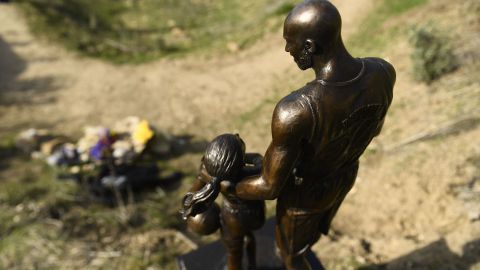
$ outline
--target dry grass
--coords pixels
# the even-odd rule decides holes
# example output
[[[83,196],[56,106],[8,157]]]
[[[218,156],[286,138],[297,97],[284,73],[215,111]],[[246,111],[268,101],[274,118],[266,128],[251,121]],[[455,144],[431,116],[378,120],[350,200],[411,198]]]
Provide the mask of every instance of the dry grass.
[[[478,126],[463,125],[454,132],[438,133],[443,124],[467,116],[478,118],[479,95],[477,74],[480,69],[477,50],[479,25],[476,1],[442,1],[434,1],[382,20],[379,32],[386,42],[355,49],[369,55],[385,57],[396,66],[398,77],[393,104],[382,134],[369,149],[363,160],[358,180],[335,221],[332,235],[321,240],[314,249],[330,269],[346,269],[391,262],[390,269],[406,269],[404,262],[409,261],[435,269],[463,267],[472,260],[463,256],[466,244],[480,238],[478,221],[469,220],[467,205],[458,198],[451,185],[463,186],[479,174],[480,170],[473,160],[480,155]],[[3,62],[0,87],[13,102],[0,105],[0,135],[11,134],[30,125],[45,126],[64,133],[76,134],[84,124],[109,124],[132,113],[150,119],[155,126],[179,134],[191,134],[207,140],[220,133],[237,131],[246,140],[248,150],[263,152],[270,138],[269,128],[271,113],[276,102],[280,97],[302,86],[313,74],[298,72],[289,57],[282,51],[283,43],[280,32],[268,36],[250,49],[218,58],[198,58],[191,56],[181,60],[164,60],[139,66],[112,66],[95,60],[79,58],[61,49],[35,40],[9,7],[2,6],[6,24],[0,25]],[[85,193],[72,183],[54,182],[52,170],[38,163],[31,163],[11,152],[11,139],[0,145],[0,187],[0,268],[17,269],[174,269],[173,256],[191,250],[194,246],[176,231],[184,229],[177,218],[178,201],[190,183],[200,157],[198,153],[183,155],[161,163],[162,167],[181,168],[188,174],[180,188],[172,192],[153,191],[134,203],[127,199],[119,208],[109,208],[90,201]],[[441,29],[452,30],[455,52],[461,61],[461,68],[428,86],[414,82],[411,75],[410,48],[406,36],[408,28],[425,19],[432,20]],[[343,1],[337,1],[345,7],[344,23],[351,30],[361,17]],[[402,144],[408,138],[426,131],[435,134]],[[372,1],[358,1],[357,6],[371,5]],[[395,151],[384,151],[400,144]],[[348,13],[357,19],[350,22]],[[393,33],[398,36],[388,42]],[[433,260],[432,254],[440,254]]]

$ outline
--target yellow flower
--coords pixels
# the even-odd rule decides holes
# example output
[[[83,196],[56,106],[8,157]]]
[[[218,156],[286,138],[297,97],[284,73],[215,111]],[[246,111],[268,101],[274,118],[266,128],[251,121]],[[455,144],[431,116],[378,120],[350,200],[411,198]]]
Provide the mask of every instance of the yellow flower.
[[[134,131],[132,135],[133,141],[137,144],[141,144],[145,145],[153,136],[154,135],[153,131],[146,120],[142,120],[137,126]]]

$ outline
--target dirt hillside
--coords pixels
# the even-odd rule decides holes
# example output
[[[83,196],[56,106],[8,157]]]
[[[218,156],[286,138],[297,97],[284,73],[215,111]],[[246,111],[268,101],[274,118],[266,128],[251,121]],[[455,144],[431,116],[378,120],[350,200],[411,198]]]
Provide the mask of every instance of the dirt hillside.
[[[437,12],[436,20],[451,31],[457,47],[455,52],[462,62],[459,69],[430,85],[414,82],[410,73],[410,47],[406,39],[378,52],[396,66],[397,74],[394,101],[382,134],[369,149],[363,159],[356,185],[347,198],[334,222],[332,234],[321,239],[314,249],[330,269],[353,269],[362,265],[374,269],[386,263],[388,269],[480,269],[480,144],[479,83],[474,74],[478,74],[479,19],[471,11],[479,7],[472,1],[441,1],[434,1],[386,24],[412,24],[422,20],[425,11]],[[155,126],[177,134],[188,134],[207,139],[219,133],[237,131],[243,136],[250,150],[263,152],[270,138],[269,123],[272,108],[278,98],[301,86],[297,84],[300,78],[313,77],[312,73],[302,74],[285,51],[281,31],[268,35],[247,50],[217,57],[188,56],[182,59],[162,60],[140,65],[114,65],[80,56],[32,35],[20,13],[10,4],[0,4],[0,135],[1,136],[30,127],[45,127],[68,134],[78,134],[84,125],[109,124],[128,115],[138,115],[151,121]],[[343,16],[343,33],[346,39],[356,31],[359,24],[374,6],[375,0],[334,1]]]
[[[0,86],[3,92],[9,93],[6,106],[0,107],[1,121],[1,129],[16,129],[20,126],[40,125],[68,132],[78,132],[78,127],[87,124],[108,124],[127,115],[138,115],[150,120],[156,125],[176,133],[188,133],[210,137],[226,128],[224,122],[217,118],[231,119],[253,107],[271,93],[272,86],[275,81],[294,71],[294,65],[289,56],[283,49],[284,43],[281,32],[272,34],[249,50],[215,59],[207,59],[194,56],[185,59],[162,61],[136,66],[125,65],[115,66],[96,60],[79,57],[57,46],[35,38],[31,34],[17,10],[12,5],[0,5],[0,16],[3,22],[0,26],[2,53],[0,67],[3,74]],[[347,35],[354,29],[355,22],[360,20],[362,15],[358,10],[366,10],[372,1],[355,1],[355,5],[346,5],[346,1],[335,1],[344,15],[344,23]],[[284,93],[295,89],[281,89]]]

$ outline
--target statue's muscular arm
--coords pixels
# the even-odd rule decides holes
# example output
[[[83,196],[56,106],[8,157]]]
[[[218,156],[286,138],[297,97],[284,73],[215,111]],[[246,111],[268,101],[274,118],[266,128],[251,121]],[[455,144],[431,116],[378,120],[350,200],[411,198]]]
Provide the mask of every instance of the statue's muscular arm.
[[[264,156],[261,175],[248,177],[239,182],[235,187],[234,191],[235,195],[242,199],[257,200],[273,199],[277,198],[286,182],[299,156],[302,142],[305,138],[306,134],[310,134],[310,130],[312,121],[309,109],[303,106],[298,100],[298,96],[293,94],[282,99],[276,107],[273,114],[272,121],[272,140]]]

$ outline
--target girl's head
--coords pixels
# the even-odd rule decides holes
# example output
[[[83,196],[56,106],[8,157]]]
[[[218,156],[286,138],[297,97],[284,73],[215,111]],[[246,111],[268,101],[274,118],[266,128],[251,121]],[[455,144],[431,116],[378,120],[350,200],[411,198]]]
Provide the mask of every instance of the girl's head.
[[[222,134],[210,142],[207,147],[205,153],[203,163],[208,173],[213,177],[232,180],[236,177],[244,165],[245,145],[243,141],[238,134]]]
[[[220,192],[220,182],[223,180],[238,180],[237,177],[244,164],[245,148],[245,144],[238,135],[228,134],[224,134],[217,137],[208,144],[203,160],[203,164],[208,173],[212,176],[211,182],[205,185],[201,190],[194,192],[188,192],[184,197],[182,203],[183,208],[181,212],[184,219],[187,219],[188,216],[194,216],[205,211],[210,208],[210,207]]]

